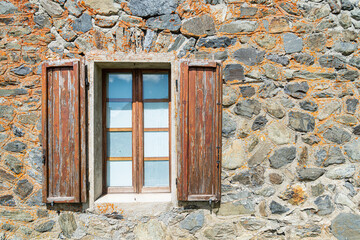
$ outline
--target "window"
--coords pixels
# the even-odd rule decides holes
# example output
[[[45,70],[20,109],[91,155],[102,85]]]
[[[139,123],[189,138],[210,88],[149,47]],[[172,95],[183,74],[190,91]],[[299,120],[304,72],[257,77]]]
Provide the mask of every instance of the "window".
[[[103,80],[105,84],[103,95],[104,138],[104,174],[104,188],[106,193],[126,193],[163,192],[170,192],[170,138],[169,134],[170,98],[169,84],[170,74],[168,70],[115,70],[103,70]]]

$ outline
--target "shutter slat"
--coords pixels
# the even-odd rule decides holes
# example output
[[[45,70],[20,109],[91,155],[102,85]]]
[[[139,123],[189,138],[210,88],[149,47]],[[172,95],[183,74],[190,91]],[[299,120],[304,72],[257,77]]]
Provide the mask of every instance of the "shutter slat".
[[[217,104],[221,102],[221,91],[220,68],[219,64],[215,62],[208,62],[192,64],[189,62],[182,62],[181,67],[180,111],[180,145],[181,147],[179,157],[180,162],[178,172],[178,199],[181,201],[206,201],[211,200],[216,201],[220,200],[220,168],[217,163],[221,150],[216,148],[221,146],[221,135],[218,134],[220,129],[221,105]]]
[[[43,144],[45,160],[44,171],[43,202],[69,203],[76,203],[86,201],[86,169],[86,165],[85,112],[85,87],[83,75],[80,75],[80,60],[62,60],[60,61],[43,63],[43,108],[42,112],[43,126]]]

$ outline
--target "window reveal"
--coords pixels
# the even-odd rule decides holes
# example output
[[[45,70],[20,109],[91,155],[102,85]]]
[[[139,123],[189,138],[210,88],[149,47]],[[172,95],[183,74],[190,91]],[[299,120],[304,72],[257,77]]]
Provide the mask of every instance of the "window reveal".
[[[106,70],[103,75],[105,80],[104,97],[104,120],[105,124],[104,135],[105,143],[104,166],[106,179],[104,188],[108,193],[121,192],[170,192],[170,160],[169,112],[170,102],[169,79],[169,71],[159,70],[131,70],[127,71],[111,70]]]

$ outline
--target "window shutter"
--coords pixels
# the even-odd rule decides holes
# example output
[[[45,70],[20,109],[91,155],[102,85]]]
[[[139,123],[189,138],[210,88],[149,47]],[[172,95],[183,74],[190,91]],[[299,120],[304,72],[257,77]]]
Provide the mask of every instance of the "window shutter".
[[[43,202],[50,203],[78,203],[86,201],[86,124],[85,115],[86,111],[85,72],[84,66],[80,60],[58,60],[60,61],[45,62],[42,67],[42,139],[44,163]]]
[[[216,62],[202,62],[189,61],[181,63],[180,112],[180,125],[179,144],[181,148],[178,149],[179,157],[177,185],[179,201],[220,201],[221,193],[220,183],[221,165],[221,114],[222,110],[221,97],[221,81],[220,64]]]

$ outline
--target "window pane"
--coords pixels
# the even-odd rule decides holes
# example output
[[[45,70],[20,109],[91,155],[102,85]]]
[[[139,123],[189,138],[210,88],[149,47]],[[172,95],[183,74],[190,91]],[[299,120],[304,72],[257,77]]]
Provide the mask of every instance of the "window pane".
[[[107,132],[107,153],[108,157],[132,157],[132,132]]]
[[[147,128],[167,128],[168,126],[168,117],[169,119],[168,110],[169,103],[167,102],[161,102],[157,103],[144,103],[144,127]]]
[[[127,98],[132,99],[132,74],[130,73],[112,73],[108,75],[107,94],[107,98]]]
[[[110,128],[125,128],[132,127],[132,103],[130,102],[107,102],[107,127]]]
[[[119,187],[132,186],[132,161],[107,161],[107,186],[109,187],[113,187],[117,186]]]
[[[146,99],[167,99],[168,97],[168,74],[143,74],[143,98]]]
[[[169,186],[169,161],[145,161],[144,166],[144,186],[147,187],[152,187]]]
[[[169,137],[168,132],[144,132],[144,157],[168,157],[169,155]]]

